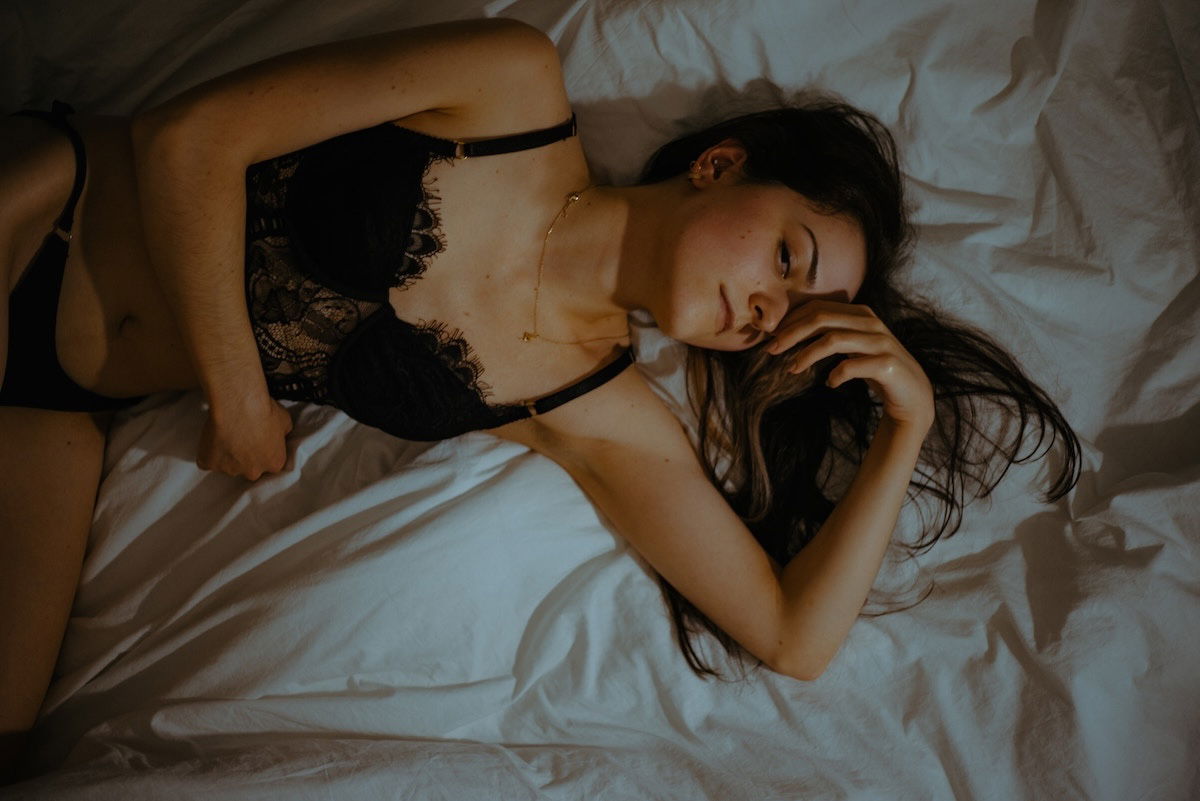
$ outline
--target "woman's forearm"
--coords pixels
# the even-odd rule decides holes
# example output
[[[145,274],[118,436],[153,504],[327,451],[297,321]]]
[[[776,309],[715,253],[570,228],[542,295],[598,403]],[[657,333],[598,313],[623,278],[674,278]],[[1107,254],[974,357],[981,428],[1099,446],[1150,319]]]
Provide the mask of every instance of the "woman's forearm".
[[[793,635],[791,653],[796,664],[807,666],[801,671],[815,678],[832,661],[858,615],[876,577],[892,535],[925,436],[930,426],[897,423],[884,417],[850,487],[812,541],[785,566],[780,577],[786,602],[787,631]]]
[[[203,390],[215,413],[237,401],[269,399],[266,383],[249,320],[244,293],[245,211],[245,164],[227,140],[223,144],[217,131],[188,121],[167,123],[144,117],[133,119],[132,134],[135,166],[148,251],[154,269],[175,318]]]

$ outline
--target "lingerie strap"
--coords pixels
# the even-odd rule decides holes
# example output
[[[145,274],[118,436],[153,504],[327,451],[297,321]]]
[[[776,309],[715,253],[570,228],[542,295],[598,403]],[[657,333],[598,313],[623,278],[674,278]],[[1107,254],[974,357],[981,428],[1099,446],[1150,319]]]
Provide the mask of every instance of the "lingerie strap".
[[[515,405],[501,414],[501,421],[498,425],[544,414],[606,383],[621,373],[625,368],[634,363],[635,359],[632,347],[626,347],[618,357],[607,365],[569,387],[536,400],[527,401],[519,405]]]
[[[562,124],[543,129],[471,142],[443,139],[400,127],[425,145],[437,157],[459,159],[495,155],[536,148],[570,138],[576,134],[577,130],[575,113]]]
[[[33,109],[24,109],[14,113],[42,119],[60,129],[70,140],[75,151],[76,167],[73,185],[69,198],[55,224],[54,232],[64,241],[70,241],[75,209],[82,192],[87,173],[87,164],[84,145],[80,136],[75,129],[64,121],[63,116],[74,113],[73,106],[55,99],[49,112]]]

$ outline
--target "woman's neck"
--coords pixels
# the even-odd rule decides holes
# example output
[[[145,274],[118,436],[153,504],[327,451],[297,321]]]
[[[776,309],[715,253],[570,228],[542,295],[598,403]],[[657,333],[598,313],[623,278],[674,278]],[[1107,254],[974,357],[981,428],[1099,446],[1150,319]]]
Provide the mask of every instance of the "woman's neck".
[[[670,181],[649,185],[617,187],[593,186],[567,208],[547,239],[540,299],[544,308],[554,307],[578,329],[600,336],[618,331],[624,324],[624,316],[635,309],[646,308],[655,290],[656,265],[661,261],[664,236],[670,233],[670,211],[680,203],[686,183]]]

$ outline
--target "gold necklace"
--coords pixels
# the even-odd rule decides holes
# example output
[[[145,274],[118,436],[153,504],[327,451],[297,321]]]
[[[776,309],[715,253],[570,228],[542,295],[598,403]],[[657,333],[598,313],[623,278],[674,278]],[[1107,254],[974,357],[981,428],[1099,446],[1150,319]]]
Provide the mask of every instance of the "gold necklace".
[[[572,192],[568,195],[564,204],[552,221],[545,234],[539,260],[537,277],[534,289],[533,314],[533,329],[522,334],[521,341],[528,342],[539,340],[550,343],[567,345],[582,344],[609,339],[618,339],[628,335],[628,329],[620,335],[606,336],[572,342],[561,341],[548,338],[539,334],[538,327],[538,309],[540,290],[544,268],[544,258],[549,237],[558,221],[565,216],[569,207],[581,198],[583,194],[595,185],[590,184],[580,190]]]

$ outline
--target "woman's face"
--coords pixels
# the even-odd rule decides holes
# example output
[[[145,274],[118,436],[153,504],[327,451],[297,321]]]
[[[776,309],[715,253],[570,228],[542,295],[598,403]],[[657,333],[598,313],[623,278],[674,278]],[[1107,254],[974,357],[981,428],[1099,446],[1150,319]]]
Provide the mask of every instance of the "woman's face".
[[[763,185],[746,182],[737,171],[729,170],[708,182],[701,181],[688,202],[680,206],[671,257],[667,261],[658,309],[651,309],[663,333],[687,344],[714,350],[743,350],[763,341],[790,310],[814,298],[849,302],[857,293],[865,277],[866,247],[860,225],[848,217],[820,214],[799,194],[783,185]]]

